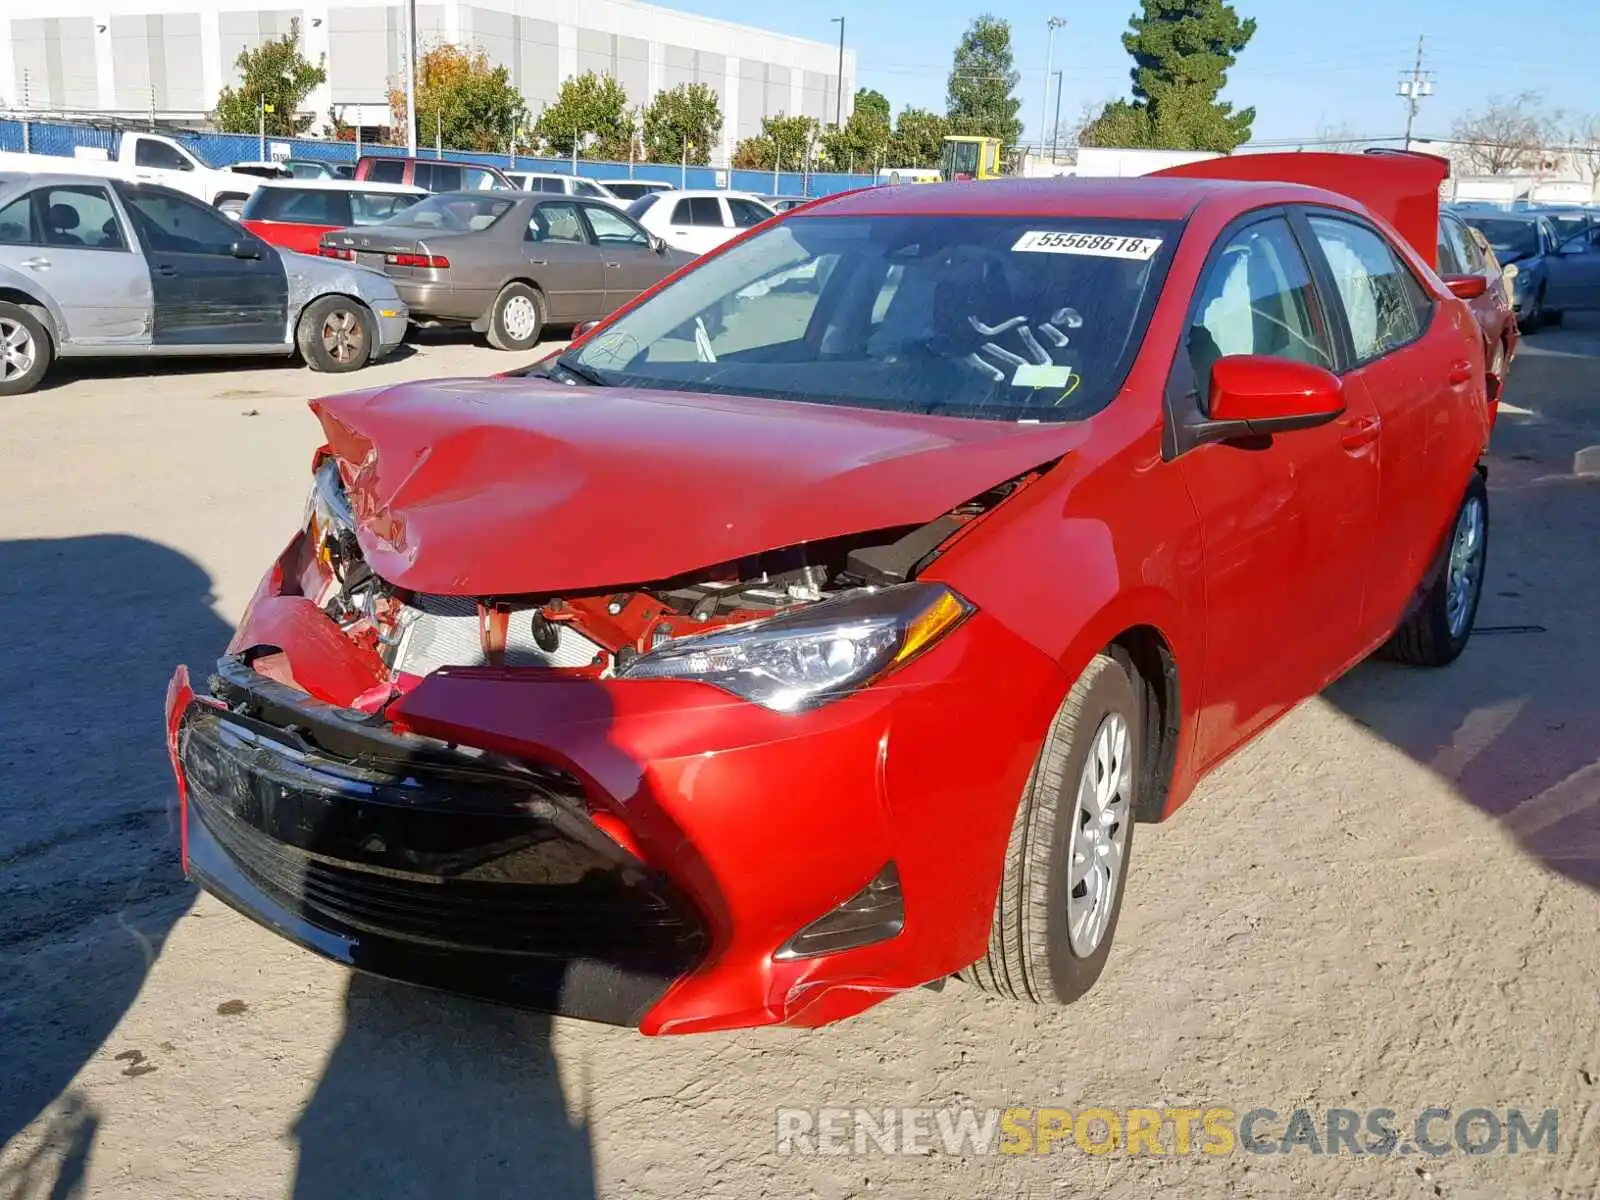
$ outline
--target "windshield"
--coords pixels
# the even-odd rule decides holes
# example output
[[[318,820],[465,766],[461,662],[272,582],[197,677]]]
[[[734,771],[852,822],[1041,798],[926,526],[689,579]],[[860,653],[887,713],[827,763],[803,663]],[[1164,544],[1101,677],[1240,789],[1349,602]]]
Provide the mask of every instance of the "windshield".
[[[979,164],[980,144],[974,141],[952,141],[945,141],[942,174],[945,181],[950,181],[975,178],[978,172]]]
[[[1488,241],[1502,263],[1518,258],[1530,257],[1539,253],[1539,243],[1536,224],[1531,221],[1504,219],[1477,219],[1472,221]]]
[[[1117,391],[1134,355],[1181,228],[1176,223],[1103,219],[928,216],[790,218],[702,263],[573,352],[572,360],[600,384],[744,395],[911,412],[1011,420],[1075,420],[1102,407]]]
[[[513,198],[445,193],[430,196],[378,223],[385,226],[419,227],[458,232],[472,232],[487,228],[515,203]]]

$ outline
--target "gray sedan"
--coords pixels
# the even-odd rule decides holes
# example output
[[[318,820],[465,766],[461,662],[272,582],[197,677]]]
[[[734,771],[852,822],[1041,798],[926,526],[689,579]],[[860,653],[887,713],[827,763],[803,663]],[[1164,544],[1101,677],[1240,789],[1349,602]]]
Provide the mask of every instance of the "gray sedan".
[[[379,224],[324,233],[321,254],[387,272],[416,320],[468,324],[498,349],[524,351],[538,343],[546,324],[570,326],[600,319],[693,259],[692,255],[672,249],[611,205],[578,197],[481,191],[435,194]]]
[[[408,312],[392,283],[378,272],[276,249],[201,201],[167,188],[112,179],[41,174],[0,176],[0,396],[24,393],[39,385],[53,359],[79,356],[301,355],[313,370],[340,372],[356,370],[400,344],[406,329]]]

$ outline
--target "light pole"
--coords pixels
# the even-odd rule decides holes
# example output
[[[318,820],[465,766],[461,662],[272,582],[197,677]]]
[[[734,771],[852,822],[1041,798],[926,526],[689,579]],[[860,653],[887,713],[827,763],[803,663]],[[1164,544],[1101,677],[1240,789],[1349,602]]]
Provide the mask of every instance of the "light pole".
[[[416,71],[415,63],[417,46],[415,0],[404,0],[406,69],[405,76],[407,132],[408,153],[414,157],[417,153]]]
[[[1040,150],[1042,158],[1045,135],[1045,131],[1049,113],[1048,106],[1050,82],[1053,62],[1053,36],[1057,28],[1065,27],[1066,21],[1062,18],[1052,15],[1047,22],[1047,48],[1046,65],[1042,89],[1040,135]]]
[[[844,56],[845,16],[830,19],[830,23],[838,23],[840,27],[839,39],[836,111],[836,128],[842,127],[842,95],[844,84],[843,68]]]
[[[1059,132],[1061,99],[1062,71],[1058,70],[1054,72],[1055,86],[1055,100],[1054,121],[1051,127],[1050,141],[1051,145],[1051,161],[1053,165],[1057,160],[1057,144]]]

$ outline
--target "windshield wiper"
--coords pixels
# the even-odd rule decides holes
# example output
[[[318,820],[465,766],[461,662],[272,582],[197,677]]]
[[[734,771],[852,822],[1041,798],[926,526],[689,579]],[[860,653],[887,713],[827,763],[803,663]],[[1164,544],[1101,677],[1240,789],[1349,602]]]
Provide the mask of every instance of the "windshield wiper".
[[[608,385],[607,381],[596,371],[563,354],[556,357],[553,361],[554,366],[592,386],[603,387]]]

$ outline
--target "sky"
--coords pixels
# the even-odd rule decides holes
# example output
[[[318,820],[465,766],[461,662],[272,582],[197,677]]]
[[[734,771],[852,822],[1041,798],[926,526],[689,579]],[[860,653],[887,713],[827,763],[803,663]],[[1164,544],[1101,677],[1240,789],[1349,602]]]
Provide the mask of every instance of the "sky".
[[[1364,138],[1401,136],[1407,109],[1395,86],[1415,61],[1418,36],[1424,36],[1423,68],[1433,72],[1434,94],[1422,100],[1414,131],[1421,137],[1446,137],[1453,120],[1481,106],[1489,96],[1537,91],[1547,108],[1600,117],[1600,66],[1596,66],[1593,22],[1580,18],[1584,5],[1560,0],[1233,0],[1239,16],[1257,19],[1257,32],[1231,73],[1222,98],[1257,109],[1253,140],[1309,139],[1338,126]],[[1026,140],[1053,124],[1055,92],[1045,97],[1048,18],[1060,15],[1068,24],[1054,34],[1051,72],[1062,71],[1060,114],[1067,124],[1086,106],[1128,94],[1131,61],[1119,41],[1138,0],[857,0],[754,7],[746,0],[656,0],[666,6],[827,42],[839,36],[829,17],[846,17],[846,45],[856,52],[858,85],[882,91],[895,111],[912,105],[942,112],[951,55],[969,21],[986,9],[1011,22]]]

